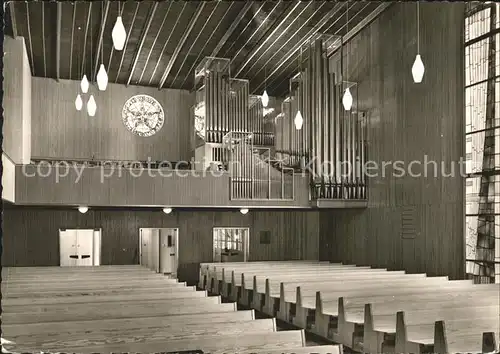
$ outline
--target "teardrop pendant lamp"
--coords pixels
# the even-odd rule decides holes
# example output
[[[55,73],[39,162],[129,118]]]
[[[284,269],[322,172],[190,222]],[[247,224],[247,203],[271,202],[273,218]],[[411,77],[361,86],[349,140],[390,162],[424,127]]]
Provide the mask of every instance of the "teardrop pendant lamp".
[[[350,111],[352,107],[353,102],[353,98],[349,88],[348,86],[345,90],[342,100],[343,106],[346,111]],[[349,2],[347,2],[346,19],[347,17],[346,28],[346,35],[348,34],[349,30],[349,18],[348,14],[349,6]],[[348,50],[347,50],[346,63],[346,79],[349,73],[348,69],[349,57],[348,58],[349,52]],[[346,44],[347,49],[349,45],[348,41]]]
[[[419,21],[420,23],[419,16],[420,18],[419,11],[419,1],[417,1],[417,54],[415,58],[415,60],[412,67],[412,73],[413,79],[415,83],[421,83],[425,72],[425,68],[420,54],[419,37]]]

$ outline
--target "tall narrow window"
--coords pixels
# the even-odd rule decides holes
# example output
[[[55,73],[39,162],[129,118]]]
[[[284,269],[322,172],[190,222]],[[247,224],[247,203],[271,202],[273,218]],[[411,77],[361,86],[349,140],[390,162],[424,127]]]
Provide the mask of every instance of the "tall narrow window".
[[[500,5],[474,2],[467,4],[467,12],[465,20],[465,67],[466,157],[466,242],[466,275],[478,283],[500,283],[500,32]]]

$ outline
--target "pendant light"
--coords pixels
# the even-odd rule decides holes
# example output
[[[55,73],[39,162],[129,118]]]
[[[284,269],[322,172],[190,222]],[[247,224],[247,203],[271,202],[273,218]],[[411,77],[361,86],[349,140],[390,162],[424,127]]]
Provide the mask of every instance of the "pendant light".
[[[345,110],[347,111],[351,110],[353,101],[353,98],[351,93],[349,87],[347,87],[344,93],[342,100],[343,105]],[[349,30],[349,18],[348,14],[349,6],[349,2],[347,2],[346,19],[347,17],[346,30],[346,35],[348,34]],[[349,51],[347,49],[346,64],[346,79],[348,75],[348,64],[349,60],[348,55],[349,55]],[[348,47],[349,43],[348,41],[345,46]]]
[[[96,78],[98,89],[101,91],[105,91],[108,83],[108,76],[105,69],[103,62],[103,49],[104,51],[102,40],[101,43],[101,64]],[[104,1],[102,4],[102,23],[104,23]]]
[[[76,99],[75,102],[75,106],[77,111],[81,111],[81,110],[83,106],[83,102],[80,94],[78,94]]]
[[[93,95],[91,94],[89,99],[87,103],[87,112],[90,117],[94,117],[96,113],[97,105],[96,107],[96,102]]]
[[[269,102],[269,96],[268,96],[266,88],[267,88],[267,78],[266,65],[265,68],[265,89],[261,97],[262,104],[265,109],[268,106]]]
[[[94,117],[96,113],[97,105],[96,107],[96,102],[94,98],[93,94],[91,94],[87,103],[87,112],[90,117]],[[91,68],[93,67],[93,63],[92,58],[93,58],[92,34],[91,36],[91,64]],[[91,24],[91,28],[92,27],[92,23],[90,20]]]
[[[166,214],[170,214],[172,212],[172,208],[163,208],[163,212]]]
[[[417,1],[417,54],[414,62],[412,68],[412,73],[413,79],[415,83],[421,83],[424,75],[425,69],[423,62],[420,55],[419,40],[419,1]]]
[[[294,122],[296,130],[301,130],[303,125],[303,117],[301,113],[299,103],[297,106],[297,112],[294,119]],[[299,74],[301,73],[302,55],[302,47],[300,44],[300,53],[298,65],[298,70]],[[300,38],[299,40],[299,45],[300,43]]]
[[[81,82],[80,86],[82,91],[82,93],[87,93],[89,89],[89,82],[86,75],[84,73],[84,75]]]
[[[85,206],[80,206],[79,208],[78,206],[78,211],[83,214],[85,214],[88,210],[89,208]]]
[[[115,50],[119,51],[123,50],[126,39],[127,34],[124,26],[122,20],[120,9],[120,1],[118,1],[118,16],[112,31],[112,37],[113,43]]]
[[[249,209],[247,208],[241,208],[240,211],[241,214],[246,215],[249,211]]]

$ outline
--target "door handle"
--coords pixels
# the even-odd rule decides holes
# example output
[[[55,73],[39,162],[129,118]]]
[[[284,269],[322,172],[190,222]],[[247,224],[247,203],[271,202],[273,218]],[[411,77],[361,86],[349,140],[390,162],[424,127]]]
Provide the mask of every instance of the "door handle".
[[[81,258],[82,259],[90,258],[90,255],[82,255]]]
[[[70,255],[69,257],[73,259],[78,259],[78,255]]]

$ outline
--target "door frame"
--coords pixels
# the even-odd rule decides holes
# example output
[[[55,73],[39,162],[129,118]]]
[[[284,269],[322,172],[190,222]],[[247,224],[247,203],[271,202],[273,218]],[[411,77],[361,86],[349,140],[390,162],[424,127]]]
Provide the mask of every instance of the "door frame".
[[[147,229],[151,230],[155,229],[160,230],[169,230],[167,229],[175,230],[176,239],[174,240],[175,244],[175,263],[174,267],[176,275],[178,273],[179,263],[179,227],[139,227],[139,265],[143,265],[142,262],[142,230]],[[161,234],[159,234],[158,241],[158,267],[161,271],[161,251],[160,253],[161,245]]]
[[[229,227],[221,226],[214,226],[212,229],[212,245],[213,259],[215,263],[215,252],[214,241],[213,243],[215,229],[236,229],[240,230],[244,229],[247,230],[247,237],[244,237],[243,243],[243,247],[244,261],[242,262],[248,262],[249,254],[249,247],[250,231],[250,227],[241,227],[227,226]]]
[[[61,266],[61,232],[65,232],[68,230],[92,230],[92,266],[100,266],[102,262],[102,228],[58,228],[58,238],[59,246],[58,250],[59,258],[59,266]],[[97,230],[99,233],[97,238],[95,234]],[[96,245],[96,238],[98,241],[98,245]],[[79,266],[78,264],[74,266]]]

